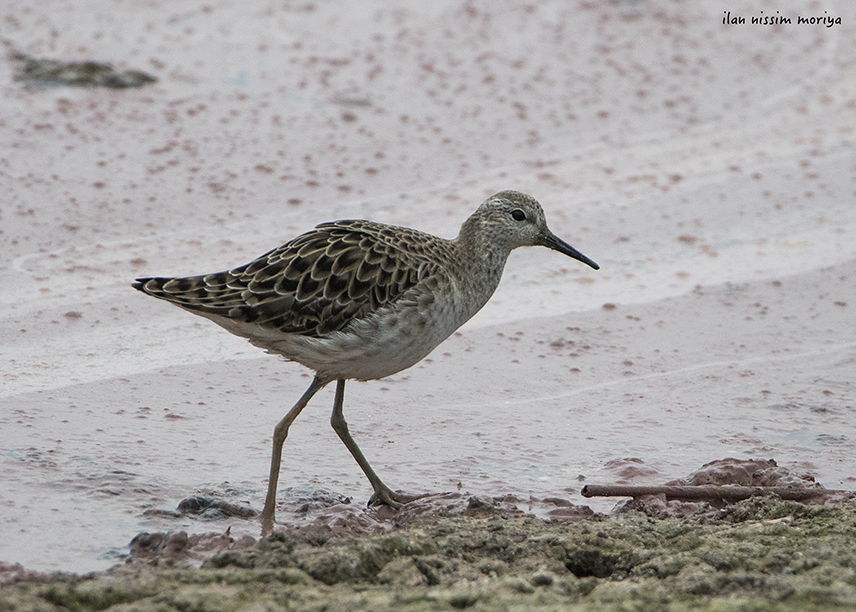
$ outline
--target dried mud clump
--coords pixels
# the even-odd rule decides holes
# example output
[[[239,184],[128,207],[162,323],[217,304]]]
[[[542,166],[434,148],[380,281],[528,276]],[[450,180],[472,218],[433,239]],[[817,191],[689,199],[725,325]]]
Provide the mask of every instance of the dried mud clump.
[[[794,499],[810,504],[834,504],[856,499],[856,494],[850,491],[828,490],[815,482],[814,477],[807,473],[796,474],[778,465],[774,459],[767,460],[726,458],[706,463],[702,468],[685,478],[671,481],[663,484],[663,490],[667,491],[669,487],[697,487],[702,490],[706,487],[748,487],[767,488],[770,495],[778,495],[786,499]],[[729,501],[711,495],[707,500],[699,498],[693,501],[669,498],[667,493],[638,496],[615,507],[614,513],[643,512],[651,516],[685,517],[704,514],[715,514],[724,509],[730,508]]]

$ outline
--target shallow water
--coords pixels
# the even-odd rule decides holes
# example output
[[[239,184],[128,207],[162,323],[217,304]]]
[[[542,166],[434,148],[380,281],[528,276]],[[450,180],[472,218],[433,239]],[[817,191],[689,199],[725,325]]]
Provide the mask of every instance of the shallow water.
[[[722,29],[717,11],[585,4],[541,3],[530,11],[500,5],[475,15],[450,3],[391,11],[378,4],[346,20],[321,5],[311,12],[249,13],[228,2],[202,13],[180,13],[169,4],[129,8],[125,20],[106,26],[96,18],[116,7],[68,2],[66,14],[13,3],[0,11],[14,27],[3,35],[27,53],[81,59],[80,53],[157,72],[161,81],[149,88],[119,93],[80,89],[23,90],[6,78],[0,90],[7,111],[0,138],[0,171],[11,192],[2,219],[0,293],[0,461],[0,559],[39,569],[92,570],[112,565],[138,531],[226,529],[258,535],[256,523],[236,520],[208,524],[145,514],[148,509],[172,510],[182,498],[205,492],[261,508],[272,428],[310,382],[302,368],[265,355],[206,321],[136,293],[128,285],[135,276],[207,272],[239,265],[324,220],[362,216],[451,237],[482,198],[507,187],[529,192],[543,202],[552,230],[603,266],[598,273],[541,248],[514,252],[495,298],[474,319],[418,366],[381,382],[347,383],[346,414],[353,434],[385,482],[404,490],[566,498],[606,512],[614,501],[581,499],[577,491],[586,483],[658,484],[685,475],[707,461],[725,456],[772,458],[833,488],[854,488],[856,245],[853,154],[854,92],[853,7],[834,3],[845,23],[832,28]],[[293,427],[285,451],[281,487],[323,488],[365,503],[371,489],[329,426],[331,389],[321,392]],[[657,40],[637,36],[653,24],[661,31]]]

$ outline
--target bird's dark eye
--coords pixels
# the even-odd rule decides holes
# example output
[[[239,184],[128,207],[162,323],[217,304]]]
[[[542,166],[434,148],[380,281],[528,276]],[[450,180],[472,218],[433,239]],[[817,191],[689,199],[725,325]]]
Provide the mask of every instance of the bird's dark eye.
[[[520,209],[514,209],[511,213],[512,218],[517,221],[522,221],[526,219],[526,215],[524,211]]]

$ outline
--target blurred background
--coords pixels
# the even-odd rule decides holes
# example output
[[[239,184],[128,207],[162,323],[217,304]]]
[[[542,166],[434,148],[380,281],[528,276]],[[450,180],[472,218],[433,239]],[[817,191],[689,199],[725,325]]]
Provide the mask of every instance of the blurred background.
[[[667,0],[359,2],[58,0],[39,3],[7,0],[0,9],[0,244],[0,559],[35,569],[91,570],[114,564],[139,530],[226,528],[151,517],[145,510],[170,509],[183,497],[206,491],[261,508],[272,428],[310,382],[301,366],[273,359],[214,325],[130,289],[135,276],[204,274],[240,265],[325,220],[363,217],[454,238],[463,220],[488,196],[505,188],[529,192],[542,203],[553,232],[602,265],[597,272],[542,248],[514,252],[494,300],[424,363],[384,381],[349,385],[346,412],[353,434],[379,473],[393,488],[538,498],[557,495],[607,512],[612,502],[582,500],[577,491],[586,482],[660,484],[722,457],[771,458],[832,488],[853,488],[856,267],[856,5],[842,0],[779,4],[764,0],[718,4]],[[371,489],[329,426],[332,390],[320,394],[290,432],[280,485],[329,489],[364,504]],[[63,62],[92,61],[149,74],[157,81],[123,89],[25,79],[20,55]],[[792,23],[752,24],[765,16],[787,17]],[[257,530],[244,520],[232,532]]]

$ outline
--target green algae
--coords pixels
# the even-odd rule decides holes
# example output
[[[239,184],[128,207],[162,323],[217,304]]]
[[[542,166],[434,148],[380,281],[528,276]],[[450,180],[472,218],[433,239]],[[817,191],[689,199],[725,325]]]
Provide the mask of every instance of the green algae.
[[[731,506],[717,513],[688,518],[656,518],[637,512],[573,523],[545,522],[534,518],[496,515],[481,519],[461,515],[428,517],[380,536],[338,537],[320,527],[281,533],[243,549],[224,552],[206,561],[199,569],[171,561],[136,561],[86,576],[59,575],[36,582],[23,582],[0,589],[0,610],[142,611],[346,610],[508,610],[723,611],[750,610],[760,612],[856,609],[856,504],[814,506],[757,497]]]

